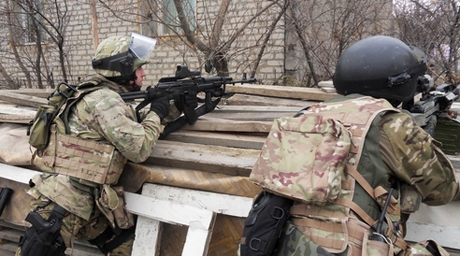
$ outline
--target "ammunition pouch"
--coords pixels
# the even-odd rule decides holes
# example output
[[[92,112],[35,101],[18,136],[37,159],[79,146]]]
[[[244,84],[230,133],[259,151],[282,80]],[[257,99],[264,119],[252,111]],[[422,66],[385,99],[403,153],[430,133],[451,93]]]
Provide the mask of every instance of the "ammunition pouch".
[[[32,225],[20,239],[19,246],[21,249],[21,256],[65,256],[66,246],[60,233],[61,226],[60,222],[66,213],[65,209],[57,205],[52,211],[50,216],[46,222],[41,215],[34,211],[30,212],[26,217],[26,221],[30,222]]]
[[[264,190],[263,190],[254,201],[253,206],[246,219],[244,224],[244,228],[240,244],[240,252],[241,256],[267,256],[272,255],[275,249],[275,246],[283,230],[284,226],[290,215],[289,210],[293,203],[291,199],[275,195]]]
[[[63,134],[58,133],[55,127],[51,127],[51,132],[49,146],[44,150],[40,161],[35,160],[34,164],[38,166],[42,171],[61,174],[76,178],[85,180],[100,184],[116,184],[123,170],[124,165],[127,160],[114,146],[93,141],[78,138]]]

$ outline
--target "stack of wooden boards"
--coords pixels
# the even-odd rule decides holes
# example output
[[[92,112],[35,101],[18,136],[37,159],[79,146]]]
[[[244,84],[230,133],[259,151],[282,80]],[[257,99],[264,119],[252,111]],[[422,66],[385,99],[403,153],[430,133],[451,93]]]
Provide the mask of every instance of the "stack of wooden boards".
[[[120,182],[127,191],[139,193],[143,184],[150,183],[252,198],[259,193],[259,188],[250,182],[247,178],[259,154],[274,118],[285,116],[292,116],[301,109],[316,102],[326,100],[336,96],[334,92],[327,93],[321,89],[243,84],[226,86],[231,96],[224,98],[215,110],[202,117],[192,126],[188,125],[170,135],[165,139],[158,142],[152,154],[147,161],[141,164],[128,163]],[[25,89],[16,91],[6,90],[0,91],[0,123],[10,132],[8,138],[16,143],[8,143],[1,137],[4,147],[0,146],[0,161],[8,164],[31,168],[28,164],[30,154],[25,133],[25,126],[33,117],[38,106],[48,103],[46,99],[52,90],[39,90]],[[19,237],[27,225],[24,219],[29,210],[27,206],[29,198],[25,192],[28,187],[24,184],[15,184],[8,180],[0,180],[0,186],[14,187],[15,193],[12,200],[17,205],[23,205],[19,208],[7,207],[2,217],[0,236],[3,242],[0,246],[0,255],[7,255],[15,250]],[[242,231],[244,218],[217,214],[217,216],[208,249],[208,255],[235,255]],[[160,249],[160,255],[180,255],[188,227],[164,224]],[[98,255],[94,248],[83,242],[78,250],[73,251],[73,255]],[[11,131],[19,129],[16,134]]]

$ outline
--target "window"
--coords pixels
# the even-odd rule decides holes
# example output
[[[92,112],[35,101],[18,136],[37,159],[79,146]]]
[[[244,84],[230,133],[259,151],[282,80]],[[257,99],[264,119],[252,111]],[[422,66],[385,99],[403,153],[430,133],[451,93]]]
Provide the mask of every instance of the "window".
[[[180,25],[179,17],[176,6],[173,0],[147,0],[146,17],[151,21],[145,24],[143,28],[143,31],[145,35],[155,36],[170,35],[178,33],[182,35],[183,31]],[[195,15],[196,4],[196,0],[181,0],[180,2],[179,9],[182,8],[182,11],[181,11],[186,19],[189,26],[190,30],[194,30],[196,26]]]
[[[41,43],[45,43],[45,32],[42,26],[44,25],[44,0],[11,0],[12,4],[15,15],[11,15],[14,20],[14,29],[16,41],[19,44],[27,45],[30,44],[35,44],[39,37]]]

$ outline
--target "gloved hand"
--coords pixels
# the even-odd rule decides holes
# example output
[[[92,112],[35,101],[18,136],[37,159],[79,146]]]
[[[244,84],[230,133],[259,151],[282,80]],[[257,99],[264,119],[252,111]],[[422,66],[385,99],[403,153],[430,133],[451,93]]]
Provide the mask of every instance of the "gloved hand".
[[[184,111],[184,105],[185,105],[193,109],[195,109],[198,105],[197,97],[196,93],[190,92],[186,94],[181,94],[177,100],[176,98],[174,102],[177,109],[182,112]]]
[[[166,98],[168,97],[163,97],[155,100],[151,103],[150,110],[154,112],[162,119],[169,115],[170,109],[170,104],[168,99]]]

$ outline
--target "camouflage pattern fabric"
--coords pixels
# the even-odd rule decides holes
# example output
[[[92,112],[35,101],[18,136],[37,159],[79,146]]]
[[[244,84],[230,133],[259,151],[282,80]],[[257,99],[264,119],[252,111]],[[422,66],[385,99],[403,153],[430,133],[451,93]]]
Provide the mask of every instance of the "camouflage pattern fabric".
[[[336,200],[341,188],[341,181],[351,145],[351,136],[344,126],[336,120],[318,115],[309,114],[294,118],[286,117],[275,120],[259,157],[251,172],[250,179],[267,190],[276,194],[280,194],[296,200],[319,205],[323,205]]]
[[[34,162],[42,171],[57,173],[70,176],[79,179],[87,180],[99,184],[116,184],[122,172],[124,166],[126,162],[126,158],[117,150],[111,145],[104,144],[94,141],[90,141],[58,133],[57,135],[53,125],[51,128],[50,142],[47,148],[42,152],[42,162]]]
[[[439,148],[438,143],[419,127],[415,123],[410,115],[400,112],[387,112],[380,115],[374,120],[362,147],[363,154],[357,164],[356,169],[369,183],[374,189],[380,186],[388,191],[390,178],[396,182],[394,195],[398,200],[391,214],[386,217],[394,221],[402,221],[408,218],[401,218],[401,214],[411,213],[417,209],[420,201],[430,205],[442,205],[451,201],[458,192],[458,184],[454,174],[454,169],[447,157]],[[311,219],[316,225],[303,229],[299,225],[297,229],[302,236],[298,237],[296,233],[291,233],[290,237],[283,236],[280,242],[283,246],[279,255],[292,255],[292,248],[297,248],[300,256],[304,252],[315,253],[318,246],[339,255],[345,253],[347,248],[357,248],[365,239],[358,240],[352,236],[354,230],[360,229],[351,228],[349,224],[340,228],[340,224],[355,215],[347,206],[336,204],[328,204],[324,206],[318,206],[309,204],[303,211],[296,216],[292,216],[292,220],[307,218]],[[380,214],[381,202],[377,203],[357,184],[348,179],[342,181],[341,199],[351,200],[376,220]],[[309,111],[342,112],[351,112],[367,108],[368,97],[354,94],[310,107]],[[401,239],[405,235],[398,231],[392,230],[384,223],[383,231]],[[355,110],[345,108],[343,103],[348,100],[355,102]],[[399,254],[403,248],[394,247],[389,254]],[[369,234],[373,233],[373,228],[368,228]],[[333,237],[327,234],[333,231]],[[290,247],[285,246],[289,243]]]
[[[458,183],[455,176],[454,168],[451,162],[439,147],[440,143],[436,141],[420,127],[414,123],[412,117],[404,113],[388,115],[382,118],[380,131],[381,135],[380,146],[382,158],[387,165],[390,172],[401,181],[412,186],[419,193],[422,202],[428,205],[444,205],[451,201],[458,192]],[[412,200],[416,205],[416,200]]]
[[[344,251],[343,253],[335,254],[330,253],[326,250],[312,241],[306,236],[294,225],[288,220],[279,240],[274,256],[303,256],[307,255],[312,256],[329,256],[338,255],[343,256],[348,255],[348,250]],[[429,245],[433,248],[438,251],[440,256],[446,256],[450,255],[446,250],[441,247],[435,242],[431,240],[428,240],[417,243],[410,244],[410,249],[406,255],[409,256],[432,256],[433,254],[425,248]],[[367,255],[371,256],[393,255],[388,249],[390,245],[377,241],[371,241],[367,240],[365,248],[367,253],[351,254],[354,255]]]
[[[123,158],[137,163],[145,161],[150,155],[158,138],[164,127],[157,114],[146,109],[141,112],[141,120],[137,120],[133,106],[124,102],[118,92],[126,92],[125,88],[102,77],[96,77],[82,84],[86,86],[92,84],[104,87],[86,95],[73,106],[69,118],[70,136],[86,140],[114,146],[117,152],[121,153]],[[120,199],[112,199],[112,196],[105,196],[100,201],[102,186],[83,179],[78,180],[72,179],[65,175],[48,173],[44,172],[32,178],[35,186],[28,191],[36,199],[43,196],[59,205],[83,221],[90,221],[93,216],[94,212],[98,212],[109,226],[114,227],[117,220],[113,214],[125,211],[114,206]],[[56,131],[60,134],[65,134],[65,126],[59,118],[56,122]],[[130,220],[117,216],[128,226],[133,224]],[[175,116],[179,113],[171,103],[172,112]],[[172,120],[176,117],[170,116],[168,120]],[[109,188],[104,191],[111,191]],[[98,202],[97,207],[94,201]],[[123,168],[119,169],[121,173]],[[72,233],[76,234],[78,230]]]
[[[448,256],[450,255],[445,249],[438,245],[435,241],[431,240],[427,240],[416,243],[410,245],[410,256],[429,256],[434,255],[426,248],[429,247],[431,251],[436,251],[437,255],[444,256]]]
[[[156,141],[162,131],[163,127],[160,123],[160,118],[153,112],[149,112],[141,122],[136,122],[135,112],[132,106],[126,104],[119,95],[117,91],[124,91],[123,87],[105,79],[99,77],[91,81],[100,81],[100,85],[105,85],[102,89],[92,92],[86,95],[74,106],[73,111],[69,118],[69,125],[72,136],[87,140],[113,145],[125,158],[137,163],[145,161],[152,151]],[[87,202],[88,196],[92,196],[88,191],[94,187],[94,184],[88,183],[90,185],[87,190],[77,189],[65,178],[68,176],[58,175],[41,174],[41,177],[33,177],[36,184],[34,188],[67,210],[87,220],[89,214],[88,207],[82,207],[82,202]],[[65,134],[65,126],[59,118],[56,127],[57,133]]]
[[[288,221],[286,224],[282,234],[279,240],[280,242],[277,246],[277,250],[274,256],[307,256],[305,255],[314,256],[334,256],[323,248],[316,244],[307,237],[302,234],[297,228],[297,227]]]

